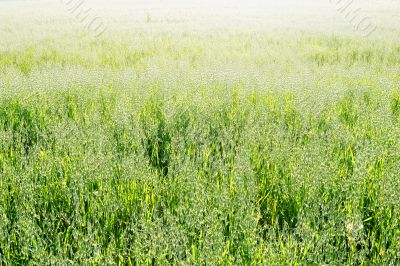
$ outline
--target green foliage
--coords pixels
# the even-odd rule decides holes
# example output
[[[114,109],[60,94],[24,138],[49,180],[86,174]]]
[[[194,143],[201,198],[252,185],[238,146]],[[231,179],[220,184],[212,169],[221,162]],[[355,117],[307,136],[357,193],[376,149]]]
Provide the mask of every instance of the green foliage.
[[[144,134],[144,137],[142,141],[142,145],[144,146],[145,154],[148,158],[150,165],[154,167],[161,176],[167,177],[170,163],[171,143],[171,135],[169,131],[165,115],[162,110],[160,104],[157,100],[150,100],[139,114],[140,122],[142,126]]]
[[[7,148],[13,151],[17,151],[26,154],[36,145],[45,145],[49,141],[50,133],[47,127],[48,121],[46,117],[43,108],[37,107],[29,107],[23,106],[16,98],[10,102],[3,102],[0,106],[0,128],[5,132],[9,133],[12,137],[9,143],[5,143]]]
[[[94,42],[79,39],[79,56],[56,41],[19,52],[3,52],[0,58],[0,182],[0,265],[75,265],[164,265],[168,264],[229,265],[398,265],[400,258],[400,195],[399,191],[400,105],[399,93],[391,87],[399,82],[397,59],[391,57],[398,46],[381,42],[376,46],[347,38],[319,36],[288,39],[276,36],[237,34],[228,38],[171,34],[130,46],[129,41],[101,40]]]

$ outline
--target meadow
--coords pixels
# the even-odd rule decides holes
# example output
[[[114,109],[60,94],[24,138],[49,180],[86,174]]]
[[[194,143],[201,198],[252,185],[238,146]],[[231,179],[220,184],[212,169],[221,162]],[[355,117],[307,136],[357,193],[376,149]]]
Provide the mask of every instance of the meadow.
[[[400,261],[400,33],[391,3],[373,10],[379,27],[375,34],[364,39],[343,19],[333,28],[321,17],[340,18],[327,2],[314,13],[314,20],[307,20],[307,9],[279,9],[285,14],[297,14],[289,21],[279,23],[276,9],[260,17],[264,10],[230,8],[220,17],[216,10],[172,7],[167,11],[144,3],[137,4],[135,16],[129,17],[130,9],[122,9],[123,5],[87,2],[104,20],[107,30],[102,36],[93,36],[58,3],[13,1],[0,4],[0,265],[387,265],[398,265]]]

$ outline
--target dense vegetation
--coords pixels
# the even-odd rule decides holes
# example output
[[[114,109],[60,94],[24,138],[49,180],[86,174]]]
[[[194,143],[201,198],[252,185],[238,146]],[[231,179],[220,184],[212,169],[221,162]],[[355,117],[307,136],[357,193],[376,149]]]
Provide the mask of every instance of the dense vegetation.
[[[123,265],[166,264],[227,265],[255,264],[276,265],[400,264],[400,91],[400,46],[394,42],[343,37],[301,35],[295,34],[289,38],[264,33],[212,34],[208,36],[175,33],[152,38],[125,36],[123,40],[104,39],[92,40],[79,36],[71,36],[75,42],[54,39],[2,51],[0,55],[0,265],[51,264],[118,264]]]

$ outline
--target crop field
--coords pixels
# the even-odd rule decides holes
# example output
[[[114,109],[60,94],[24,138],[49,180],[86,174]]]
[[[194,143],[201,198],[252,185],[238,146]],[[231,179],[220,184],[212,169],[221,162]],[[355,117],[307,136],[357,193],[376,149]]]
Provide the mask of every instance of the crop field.
[[[353,1],[349,6],[359,17],[350,17],[338,1],[176,1],[84,1],[79,5],[70,1],[0,1],[0,265],[400,265],[400,1]]]

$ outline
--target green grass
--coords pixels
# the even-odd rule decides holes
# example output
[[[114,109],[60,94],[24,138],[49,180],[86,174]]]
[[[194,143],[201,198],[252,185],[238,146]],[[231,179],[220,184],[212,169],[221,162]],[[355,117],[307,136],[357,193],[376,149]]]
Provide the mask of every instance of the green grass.
[[[386,39],[366,39],[318,34],[234,33],[213,32],[208,35],[161,31],[156,37],[136,38],[132,32],[118,39],[109,36],[96,40],[71,34],[70,41],[54,38],[5,49],[0,53],[0,265],[107,265],[163,265],[167,264],[212,265],[394,265],[400,264],[400,139],[399,44]]]

